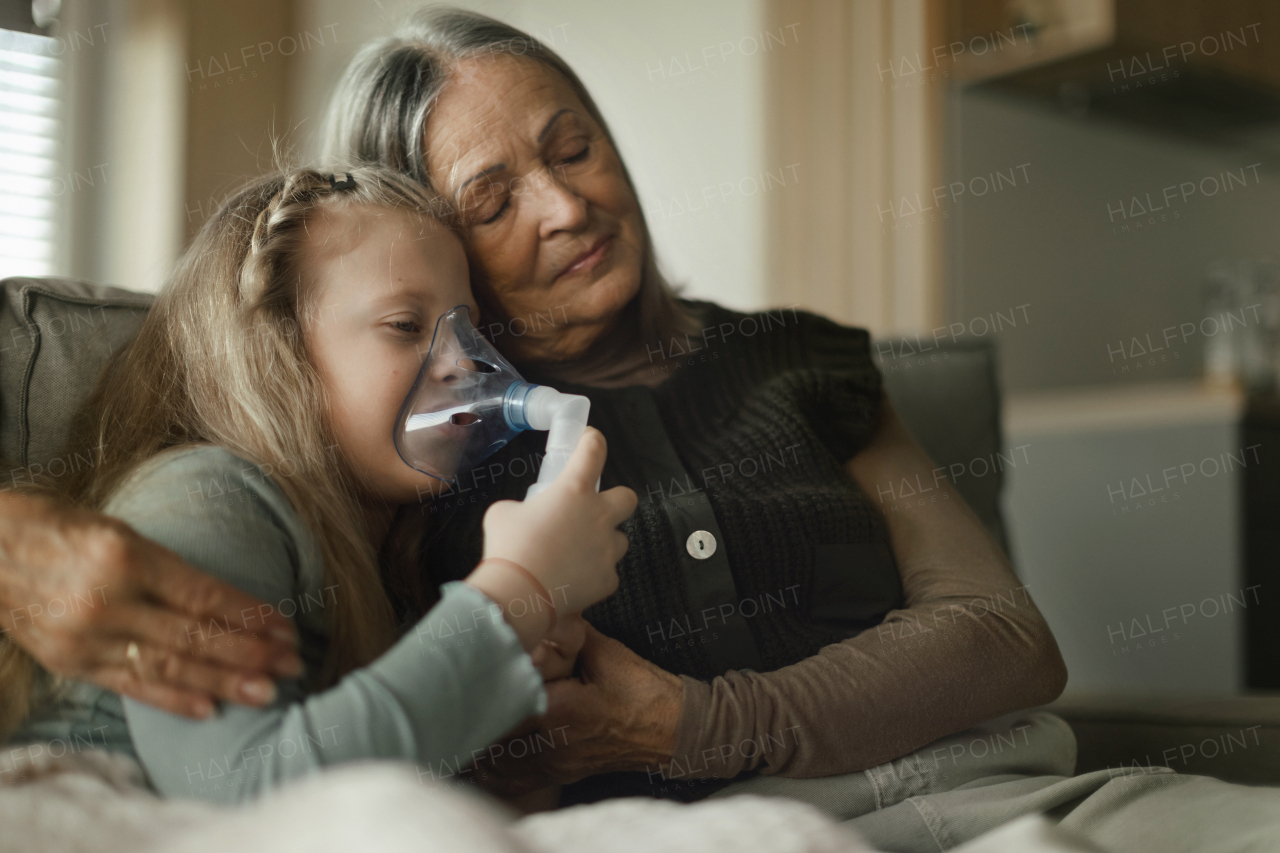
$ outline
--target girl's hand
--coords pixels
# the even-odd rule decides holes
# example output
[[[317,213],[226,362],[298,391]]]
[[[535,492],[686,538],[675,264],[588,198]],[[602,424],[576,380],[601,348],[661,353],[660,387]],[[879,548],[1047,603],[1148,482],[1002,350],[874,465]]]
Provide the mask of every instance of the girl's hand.
[[[579,654],[585,642],[587,624],[580,614],[573,614],[566,617],[558,619],[552,629],[531,654],[533,664],[540,672],[545,682],[571,677]]]
[[[492,505],[484,516],[484,559],[498,558],[514,562],[536,577],[551,595],[558,616],[576,613],[614,593],[618,584],[616,565],[628,549],[628,538],[616,528],[633,513],[638,500],[631,489],[620,486],[598,494],[596,488],[606,457],[606,441],[599,431],[588,426],[564,471],[549,488],[525,502],[501,501]],[[482,564],[466,580],[486,592],[500,574],[516,574],[511,568],[498,563]],[[503,599],[489,595],[501,605]]]

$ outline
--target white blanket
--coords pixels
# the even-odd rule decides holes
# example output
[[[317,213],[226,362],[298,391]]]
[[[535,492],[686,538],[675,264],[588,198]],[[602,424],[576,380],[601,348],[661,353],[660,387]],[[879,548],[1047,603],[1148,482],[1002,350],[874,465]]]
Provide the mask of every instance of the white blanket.
[[[874,853],[851,831],[808,805],[790,800],[743,795],[688,805],[637,798],[607,801],[518,819],[491,800],[420,778],[409,766],[385,761],[350,765],[292,784],[245,807],[229,808],[194,801],[160,800],[146,788],[141,768],[127,757],[98,750],[24,762],[0,789],[0,853],[320,853],[375,850],[379,853],[654,853]],[[1066,841],[1038,817],[1008,825],[959,849],[955,853],[1046,853],[1089,849]]]
[[[871,853],[853,834],[805,804],[777,799],[739,797],[689,806],[642,799],[618,800],[517,819],[490,801],[437,783],[421,781],[408,766],[381,761],[345,766],[299,782],[243,808],[227,808],[196,802],[158,799],[145,788],[140,767],[128,758],[98,750],[25,764],[12,783],[0,786],[0,853],[206,853],[225,849],[243,853],[321,853],[371,849],[384,853],[625,853],[823,853]]]

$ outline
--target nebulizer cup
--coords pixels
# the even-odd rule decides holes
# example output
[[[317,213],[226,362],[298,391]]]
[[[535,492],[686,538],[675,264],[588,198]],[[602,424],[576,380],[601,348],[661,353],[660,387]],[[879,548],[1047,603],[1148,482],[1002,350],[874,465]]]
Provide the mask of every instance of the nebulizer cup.
[[[537,482],[525,493],[528,499],[547,487],[564,468],[586,426],[590,403],[586,397],[564,394],[552,388],[525,382],[519,374],[472,325],[466,305],[459,305],[438,319],[429,352],[401,409],[394,432],[394,443],[402,459],[415,470],[452,484],[524,430],[549,430],[547,448]]]

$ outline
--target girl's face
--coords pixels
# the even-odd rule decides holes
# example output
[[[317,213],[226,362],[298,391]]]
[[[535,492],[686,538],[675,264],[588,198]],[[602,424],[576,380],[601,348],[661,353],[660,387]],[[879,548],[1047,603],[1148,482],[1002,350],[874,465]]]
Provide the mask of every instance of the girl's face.
[[[441,224],[406,211],[352,205],[342,210],[325,210],[310,222],[300,262],[304,290],[303,341],[328,395],[330,421],[338,443],[366,494],[391,503],[413,503],[436,491],[443,484],[405,465],[396,450],[392,438],[397,416],[428,351],[437,318],[455,305],[469,305],[474,321],[477,311],[469,286],[467,262],[461,242]]]
[[[564,78],[536,62],[503,56],[460,62],[440,96],[424,131],[430,180],[463,211],[468,251],[478,291],[495,302],[513,328],[497,341],[513,358],[552,361],[576,357],[613,326],[623,308],[638,292],[646,242],[640,209],[615,150]]]

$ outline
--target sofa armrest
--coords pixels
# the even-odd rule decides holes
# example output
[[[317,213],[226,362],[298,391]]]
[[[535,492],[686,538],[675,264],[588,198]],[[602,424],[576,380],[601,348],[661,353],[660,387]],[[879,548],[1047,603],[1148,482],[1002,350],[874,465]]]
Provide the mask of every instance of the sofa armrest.
[[[1280,693],[1242,696],[1194,697],[1137,696],[1111,694],[1071,693],[1045,708],[1070,722],[1078,741],[1077,773],[1110,768],[1116,769],[1149,766],[1167,766],[1180,773],[1204,775],[1236,783],[1260,785],[1280,785]]]
[[[0,487],[28,484],[39,471],[54,478],[95,463],[95,448],[65,448],[73,415],[82,406],[109,357],[137,334],[154,296],[58,278],[13,277],[0,280],[0,457],[14,465],[0,470]]]

